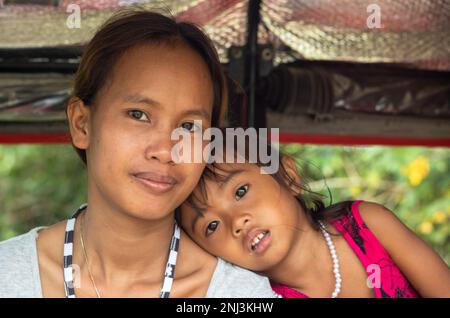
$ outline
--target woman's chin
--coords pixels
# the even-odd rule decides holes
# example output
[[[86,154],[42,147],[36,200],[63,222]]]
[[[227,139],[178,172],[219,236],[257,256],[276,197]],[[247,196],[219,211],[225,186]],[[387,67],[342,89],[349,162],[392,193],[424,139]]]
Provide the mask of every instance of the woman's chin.
[[[168,218],[173,219],[173,215],[174,207],[170,206],[165,206],[161,205],[161,206],[151,204],[150,209],[148,203],[146,206],[138,207],[136,206],[127,210],[127,214],[131,217],[145,222],[155,222],[164,220]]]

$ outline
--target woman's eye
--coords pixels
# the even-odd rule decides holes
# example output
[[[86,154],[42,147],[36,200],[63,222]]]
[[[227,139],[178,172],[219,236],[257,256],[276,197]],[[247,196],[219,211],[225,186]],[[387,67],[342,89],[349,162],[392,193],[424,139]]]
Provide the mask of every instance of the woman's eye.
[[[244,185],[240,187],[236,190],[235,195],[236,200],[239,200],[247,193],[249,185],[248,187],[248,185]]]
[[[187,130],[191,132],[194,132],[198,130],[198,128],[194,123],[190,122],[184,122],[186,123],[182,123],[181,126],[182,128]]]
[[[142,111],[138,110],[132,110],[127,112],[132,117],[137,120],[144,121],[149,121],[149,119],[147,115]]]
[[[213,221],[209,223],[206,229],[205,235],[208,236],[214,232],[217,228],[220,222],[218,221]]]

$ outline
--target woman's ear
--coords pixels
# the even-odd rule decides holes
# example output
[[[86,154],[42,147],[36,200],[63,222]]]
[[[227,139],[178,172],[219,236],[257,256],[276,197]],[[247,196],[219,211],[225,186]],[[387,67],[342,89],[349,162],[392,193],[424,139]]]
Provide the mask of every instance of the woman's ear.
[[[84,103],[80,98],[76,97],[71,97],[68,103],[67,110],[67,114],[69,125],[70,133],[72,138],[72,142],[75,147],[86,150],[89,146],[90,119],[91,113],[90,108],[84,104]]]
[[[289,188],[292,193],[292,194],[296,196],[300,194],[301,190],[300,184],[301,180],[299,175],[298,174],[296,164],[294,159],[289,156],[284,155],[281,160],[282,166],[285,172],[283,176],[284,180],[286,184]]]

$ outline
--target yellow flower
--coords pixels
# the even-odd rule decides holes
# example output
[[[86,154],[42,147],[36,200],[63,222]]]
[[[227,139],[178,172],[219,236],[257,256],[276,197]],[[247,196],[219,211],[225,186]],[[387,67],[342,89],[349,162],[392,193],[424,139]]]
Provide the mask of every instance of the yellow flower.
[[[421,223],[419,227],[419,231],[423,234],[430,234],[432,232],[433,228],[433,224],[431,222],[427,221],[426,221],[422,223]]]
[[[447,216],[444,212],[440,211],[438,211],[433,214],[433,222],[437,224],[441,224],[445,222],[447,218]]]
[[[416,186],[420,184],[422,182],[423,178],[421,174],[415,171],[413,171],[409,173],[408,178],[409,176],[409,181],[412,186]]]
[[[409,181],[412,186],[416,186],[418,185],[428,176],[429,172],[429,162],[427,158],[420,156],[413,161],[409,164],[402,170],[404,174],[408,177]]]
[[[361,193],[361,189],[360,186],[356,185],[354,186],[352,186],[350,191],[351,191],[352,196],[354,196],[354,197],[359,195]]]

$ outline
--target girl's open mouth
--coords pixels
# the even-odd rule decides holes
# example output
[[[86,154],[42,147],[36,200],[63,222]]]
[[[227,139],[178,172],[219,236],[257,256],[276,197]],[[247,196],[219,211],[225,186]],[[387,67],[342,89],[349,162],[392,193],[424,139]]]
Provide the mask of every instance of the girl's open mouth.
[[[264,252],[267,248],[269,246],[270,240],[271,235],[269,230],[256,229],[258,230],[253,230],[248,233],[247,236],[247,241],[246,243],[247,247],[251,253],[254,253],[259,254]]]

